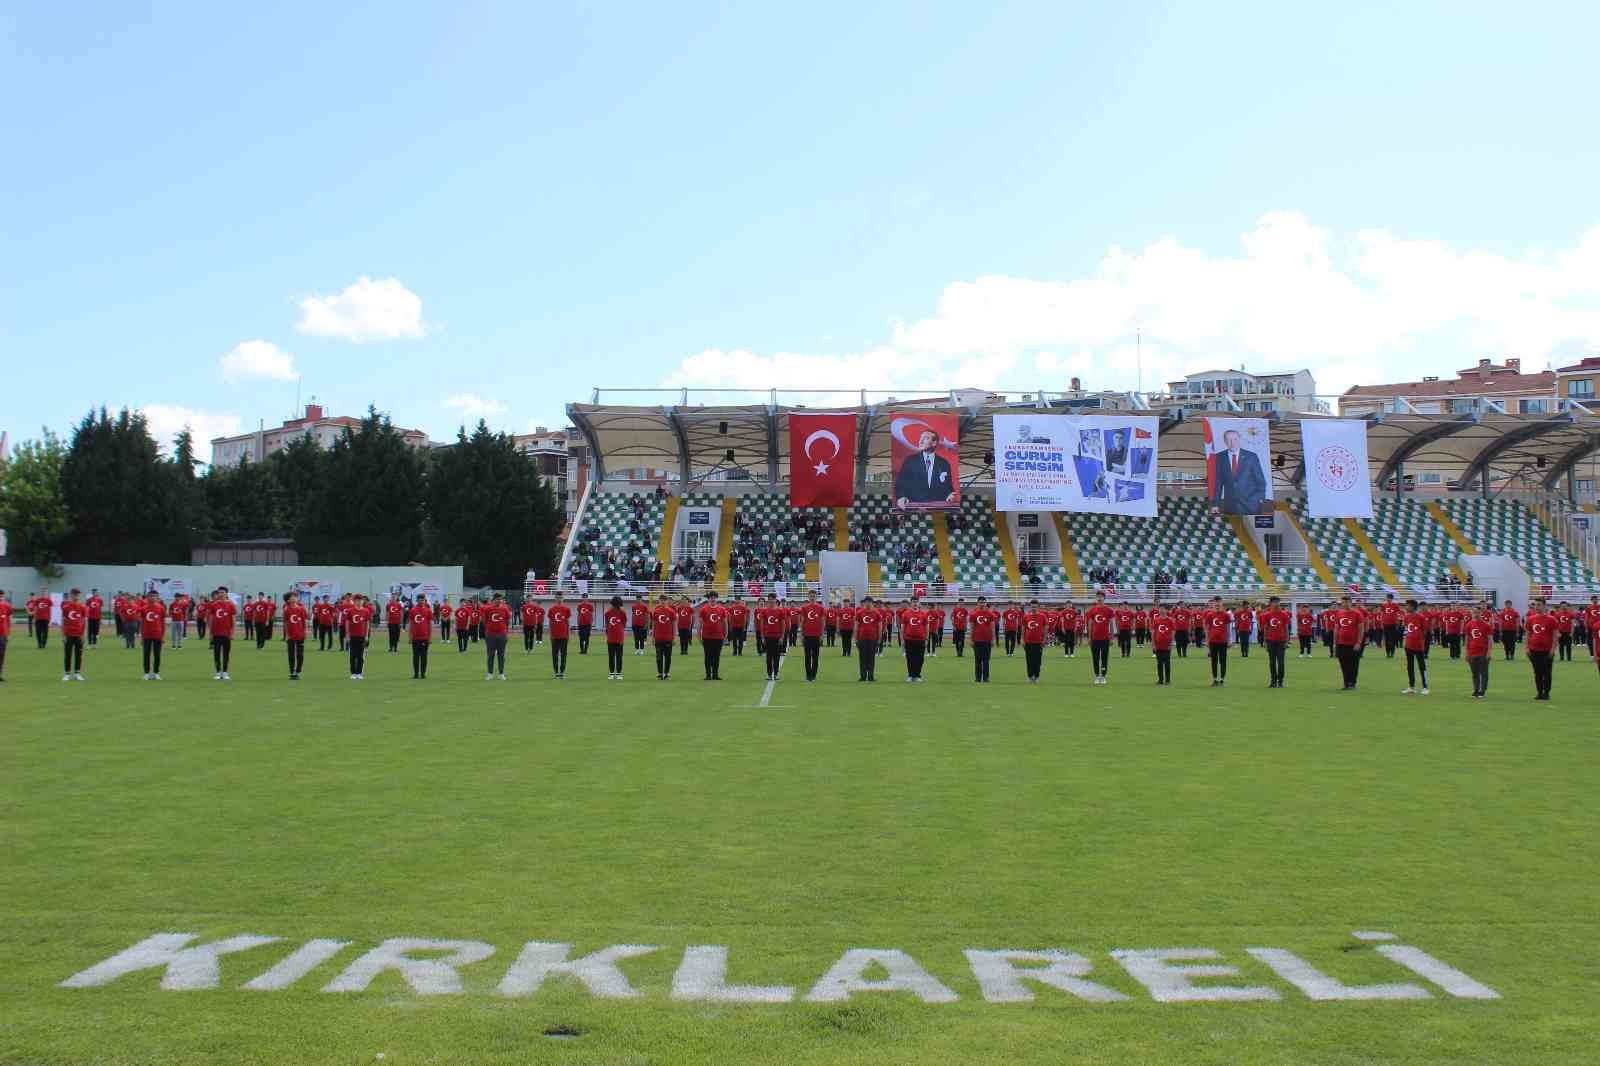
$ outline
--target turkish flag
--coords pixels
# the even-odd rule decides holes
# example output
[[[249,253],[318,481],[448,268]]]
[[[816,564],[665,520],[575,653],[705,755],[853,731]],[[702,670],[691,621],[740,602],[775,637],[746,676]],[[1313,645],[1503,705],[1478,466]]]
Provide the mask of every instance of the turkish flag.
[[[789,418],[790,498],[792,507],[820,506],[824,507],[849,506],[853,498],[855,456],[856,416],[852,414],[804,414],[790,413]]]

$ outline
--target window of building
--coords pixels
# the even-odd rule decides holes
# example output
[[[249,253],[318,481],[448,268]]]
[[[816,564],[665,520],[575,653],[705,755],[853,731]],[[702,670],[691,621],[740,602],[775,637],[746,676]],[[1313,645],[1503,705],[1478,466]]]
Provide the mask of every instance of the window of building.
[[[1420,475],[1420,483],[1425,484],[1436,485],[1442,483],[1442,475],[1437,472],[1425,472]]]
[[[1468,398],[1459,398],[1450,400],[1450,412],[1458,414],[1471,413],[1475,408],[1475,400]]]
[[[1549,401],[1545,399],[1521,399],[1520,404],[1520,412],[1524,414],[1544,414],[1549,412]]]
[[[1595,395],[1595,380],[1591,378],[1572,380],[1568,382],[1568,397],[1575,399],[1593,399]]]
[[[1594,481],[1591,479],[1578,479],[1576,482],[1576,492],[1583,495],[1594,493]]]

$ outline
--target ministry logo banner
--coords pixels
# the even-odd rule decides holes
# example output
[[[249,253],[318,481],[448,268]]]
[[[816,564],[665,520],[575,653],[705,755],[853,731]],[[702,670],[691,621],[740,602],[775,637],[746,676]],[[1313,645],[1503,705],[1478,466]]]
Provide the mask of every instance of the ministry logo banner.
[[[993,420],[997,509],[1004,511],[1050,510],[1108,513],[1139,517],[1156,516],[1156,481],[1158,469],[1158,420],[1155,416],[997,415]]]
[[[1373,514],[1371,482],[1368,472],[1366,421],[1350,419],[1307,419],[1302,420],[1302,443],[1306,466],[1305,480],[1310,517],[1371,518]]]

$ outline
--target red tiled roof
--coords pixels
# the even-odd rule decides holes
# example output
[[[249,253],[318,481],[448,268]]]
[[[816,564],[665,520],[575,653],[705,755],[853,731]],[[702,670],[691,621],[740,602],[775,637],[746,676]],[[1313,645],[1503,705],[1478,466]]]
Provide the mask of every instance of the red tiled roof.
[[[1343,395],[1347,397],[1376,396],[1433,397],[1492,395],[1504,393],[1538,392],[1553,392],[1556,380],[1556,372],[1548,371],[1531,374],[1523,374],[1502,368],[1493,368],[1486,377],[1481,377],[1476,369],[1465,372],[1457,378],[1350,387]]]
[[[1579,363],[1569,366],[1557,368],[1556,373],[1560,374],[1590,371],[1591,372],[1600,372],[1600,356],[1592,356],[1583,358]]]

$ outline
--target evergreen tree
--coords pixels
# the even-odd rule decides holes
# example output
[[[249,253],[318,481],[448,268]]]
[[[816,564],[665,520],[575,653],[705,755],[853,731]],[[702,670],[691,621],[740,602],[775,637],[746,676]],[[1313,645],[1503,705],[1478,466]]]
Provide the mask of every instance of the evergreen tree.
[[[6,531],[9,557],[20,565],[46,569],[63,560],[62,549],[71,531],[70,518],[62,488],[62,469],[67,451],[58,437],[43,429],[41,440],[21,443],[8,461],[0,461],[0,528]]]
[[[422,504],[425,480],[424,457],[395,429],[387,417],[371,407],[355,432],[347,430],[327,453],[322,475],[313,487],[296,528],[296,539],[303,561],[357,565],[401,565],[417,560],[421,543]]]
[[[212,538],[224,541],[290,535],[290,531],[281,523],[276,502],[278,493],[267,464],[255,464],[246,459],[238,466],[229,468],[212,467],[205,478],[201,479]]]
[[[550,486],[541,479],[533,459],[517,449],[511,435],[491,432],[481,419],[470,437],[462,427],[454,446],[434,452],[428,476],[428,505],[431,559],[463,563],[466,583],[518,588],[528,568],[547,575],[553,570],[561,518]]]
[[[163,461],[142,413],[122,409],[114,419],[103,408],[90,412],[76,428],[62,467],[62,488],[73,531],[63,549],[68,561],[110,564],[188,562],[186,534],[175,521],[175,484],[171,465]]]

